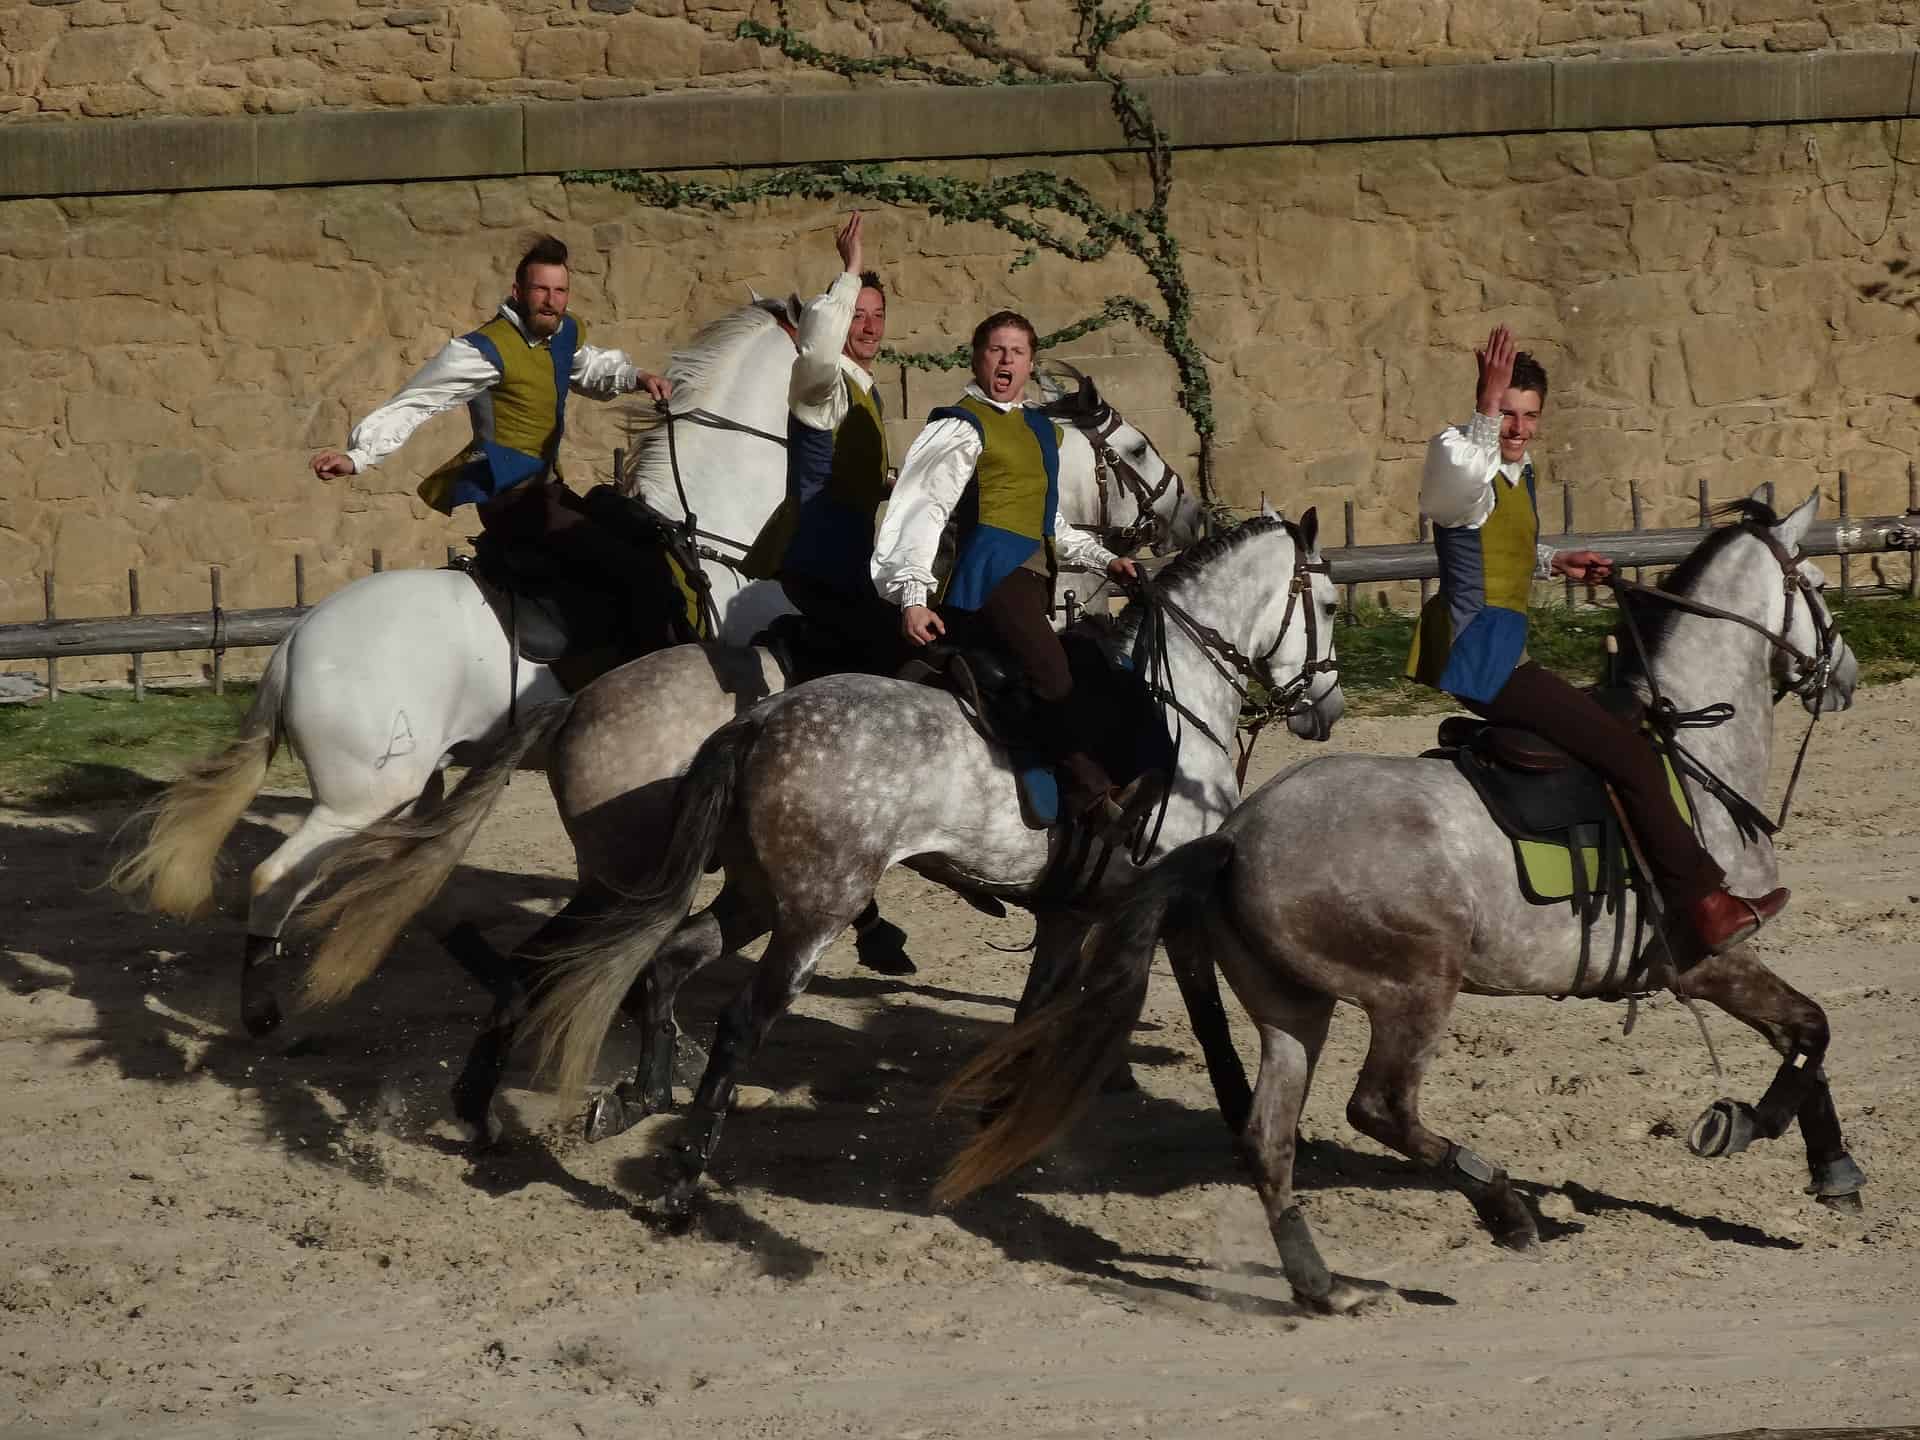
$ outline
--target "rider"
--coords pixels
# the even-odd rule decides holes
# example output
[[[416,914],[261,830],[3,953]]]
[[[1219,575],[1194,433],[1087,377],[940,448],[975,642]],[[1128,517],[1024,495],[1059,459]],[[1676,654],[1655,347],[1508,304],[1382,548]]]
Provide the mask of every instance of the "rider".
[[[1131,579],[1136,566],[1064,520],[1058,510],[1058,427],[1024,402],[1038,337],[1027,318],[1005,310],[983,319],[971,337],[973,380],[957,404],[935,410],[905,456],[871,563],[873,584],[900,612],[900,629],[910,643],[923,647],[946,633],[947,622],[927,604],[934,585],[933,562],[950,515],[959,533],[942,605],[949,612],[976,612],[1019,663],[1042,704],[1042,726],[1073,790],[1068,810],[1077,817],[1102,808],[1114,820],[1143,798],[1139,780],[1117,795],[1106,771],[1076,737],[1105,729],[1105,716],[1073,704],[1074,684],[1066,653],[1050,622],[1051,597],[1059,560]]]
[[[876,594],[868,575],[878,512],[889,494],[889,457],[880,396],[870,369],[881,346],[886,326],[886,298],[879,275],[863,268],[862,215],[854,211],[837,230],[835,241],[844,269],[829,289],[803,309],[795,337],[797,353],[789,388],[787,499],[742,564],[747,574],[762,578],[776,574],[789,599],[802,614],[839,638],[862,667],[890,674],[903,658],[895,609]]]
[[[1668,908],[1687,915],[1706,950],[1717,953],[1745,939],[1784,908],[1789,892],[1781,887],[1755,900],[1733,895],[1724,886],[1725,875],[1674,805],[1662,764],[1642,734],[1525,654],[1531,580],[1555,573],[1579,582],[1605,580],[1612,571],[1612,559],[1591,550],[1558,551],[1539,543],[1534,470],[1529,450],[1549,391],[1545,371],[1500,324],[1478,354],[1476,410],[1466,427],[1450,427],[1430,442],[1421,491],[1421,510],[1432,520],[1440,567],[1440,589],[1422,611],[1407,675],[1450,694],[1483,718],[1543,736],[1612,785]]]
[[[327,480],[364,471],[398,448],[426,420],[458,403],[468,404],[474,434],[467,448],[433,472],[419,487],[420,496],[443,514],[473,503],[486,534],[501,543],[533,545],[551,555],[561,576],[580,579],[609,596],[628,642],[646,649],[683,638],[684,598],[663,555],[637,545],[591,519],[585,502],[563,483],[558,464],[568,390],[600,401],[643,389],[658,402],[671,395],[671,381],[633,366],[622,351],[587,345],[585,323],[569,313],[568,251],[564,242],[549,234],[538,239],[518,262],[509,296],[492,320],[444,345],[391,400],[368,415],[352,430],[347,451],[323,451],[310,462],[316,477]]]

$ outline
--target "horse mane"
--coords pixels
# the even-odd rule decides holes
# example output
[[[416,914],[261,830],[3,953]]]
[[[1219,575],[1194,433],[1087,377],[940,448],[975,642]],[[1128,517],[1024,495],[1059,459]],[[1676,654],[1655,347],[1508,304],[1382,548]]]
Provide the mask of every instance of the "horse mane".
[[[1212,535],[1187,548],[1154,576],[1156,586],[1164,591],[1183,587],[1222,556],[1242,548],[1257,538],[1277,532],[1287,533],[1302,554],[1307,548],[1296,524],[1280,516],[1263,514],[1251,517],[1230,529]],[[1133,600],[1111,621],[1116,637],[1131,640],[1146,612],[1141,600]]]
[[[1714,529],[1683,561],[1660,581],[1657,588],[1666,593],[1687,594],[1715,561],[1737,539],[1778,525],[1781,519],[1767,503],[1753,498],[1743,498],[1715,507],[1713,517],[1737,521]],[[1614,628],[1620,651],[1619,675],[1623,679],[1645,676],[1647,654],[1658,653],[1682,614],[1676,607],[1625,591],[1620,596],[1620,604],[1629,610],[1647,649],[1645,654],[1633,642],[1624,615]]]
[[[677,412],[703,407],[709,396],[725,387],[756,340],[777,326],[778,301],[759,300],[720,316],[698,331],[685,345],[672,353],[665,373],[674,385],[672,407]],[[633,454],[626,493],[636,493],[651,479],[670,480],[665,430],[651,401],[627,406],[624,417]]]

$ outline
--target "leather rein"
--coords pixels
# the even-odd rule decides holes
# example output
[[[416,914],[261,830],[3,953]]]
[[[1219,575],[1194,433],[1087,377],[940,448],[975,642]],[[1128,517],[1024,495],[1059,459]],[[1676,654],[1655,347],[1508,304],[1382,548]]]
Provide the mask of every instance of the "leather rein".
[[[1784,826],[1832,676],[1837,653],[1837,628],[1816,598],[1816,588],[1800,568],[1800,557],[1788,551],[1771,532],[1757,525],[1748,527],[1766,546],[1781,570],[1785,604],[1782,629],[1777,632],[1745,615],[1615,575],[1610,581],[1629,636],[1640,656],[1650,693],[1650,717],[1666,734],[1667,742],[1684,770],[1722,801],[1739,821],[1771,837]],[[1682,728],[1712,728],[1733,716],[1731,704],[1713,705],[1694,712],[1680,712],[1660,692],[1650,655],[1627,597],[1635,594],[1704,618],[1732,622],[1758,633],[1772,648],[1793,661],[1798,670],[1773,688],[1775,706],[1790,693],[1811,701],[1811,719],[1800,746],[1777,820],[1770,818],[1746,796],[1679,745],[1674,732]],[[1796,602],[1804,596],[1817,639],[1812,655],[1790,641]]]

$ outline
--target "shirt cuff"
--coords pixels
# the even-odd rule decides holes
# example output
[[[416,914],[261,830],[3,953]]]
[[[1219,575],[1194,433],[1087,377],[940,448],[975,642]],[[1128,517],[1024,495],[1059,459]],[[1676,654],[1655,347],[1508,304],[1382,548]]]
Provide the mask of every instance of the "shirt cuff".
[[[1548,579],[1552,578],[1552,560],[1557,552],[1555,548],[1549,545],[1540,545],[1536,544],[1536,565],[1535,578]]]
[[[928,593],[927,586],[916,581],[906,581],[901,584],[898,591],[898,604],[902,610],[915,606],[926,606]]]
[[[1470,443],[1480,448],[1498,448],[1503,420],[1499,415],[1486,415],[1476,411],[1467,428],[1467,437]]]
[[[370,453],[364,449],[350,448],[344,452],[354,466],[355,473],[362,473],[373,467],[377,463]]]

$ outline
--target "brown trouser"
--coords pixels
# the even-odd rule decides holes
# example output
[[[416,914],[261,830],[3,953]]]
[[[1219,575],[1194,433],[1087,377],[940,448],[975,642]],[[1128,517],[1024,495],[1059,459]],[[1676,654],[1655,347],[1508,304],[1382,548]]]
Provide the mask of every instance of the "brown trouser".
[[[1083,795],[1069,804],[1080,806],[1105,795],[1113,783],[1103,766],[1088,751],[1106,717],[1074,704],[1074,685],[1068,657],[1050,622],[1051,586],[1045,575],[1019,568],[997,583],[977,613],[977,620],[1018,663],[1040,701],[1038,717],[1054,756]],[[966,630],[980,628],[971,617],[961,621],[955,639],[967,644]]]
[[[1462,699],[1463,704],[1489,721],[1530,731],[1545,738],[1599,774],[1613,788],[1652,871],[1652,879],[1669,906],[1687,906],[1724,884],[1724,874],[1676,808],[1663,765],[1645,737],[1604,709],[1588,695],[1534,662],[1519,666],[1491,702]]]
[[[1068,658],[1050,621],[1051,587],[1045,576],[1031,570],[1017,569],[1000,581],[988,595],[980,611],[1002,645],[1015,657],[1039,698],[1049,702],[1065,701],[1072,692],[1073,684]]]

